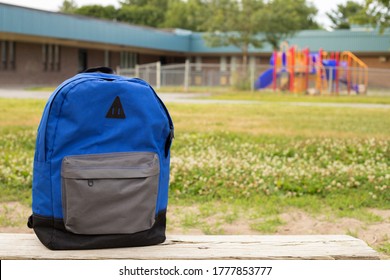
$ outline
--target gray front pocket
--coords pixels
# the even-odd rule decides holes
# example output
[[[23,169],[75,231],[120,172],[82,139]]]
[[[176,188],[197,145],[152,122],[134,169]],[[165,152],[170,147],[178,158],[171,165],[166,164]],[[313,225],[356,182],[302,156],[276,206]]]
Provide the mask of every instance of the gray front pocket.
[[[79,234],[129,234],[149,229],[153,226],[155,219],[155,212],[158,189],[159,171],[159,161],[157,153],[147,152],[130,152],[126,153],[98,154],[92,155],[68,156],[63,159],[61,172],[62,182],[62,203],[65,227],[68,231]]]

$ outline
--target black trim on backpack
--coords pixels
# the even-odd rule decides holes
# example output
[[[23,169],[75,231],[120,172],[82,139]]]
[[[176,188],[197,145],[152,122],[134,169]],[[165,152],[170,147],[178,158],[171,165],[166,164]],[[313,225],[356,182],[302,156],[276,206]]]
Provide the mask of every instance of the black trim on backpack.
[[[99,67],[89,68],[83,71],[83,73],[90,73],[99,72],[107,74],[113,74],[115,73],[113,69],[109,67],[106,67],[103,66]]]
[[[165,157],[167,157],[173,140],[174,138],[174,130],[172,126],[171,129],[171,130],[166,140],[165,147]]]
[[[68,250],[91,249],[116,248],[123,247],[134,247],[154,245],[159,244],[164,242],[166,238],[165,234],[166,222],[166,211],[164,210],[159,213],[156,217],[154,225],[151,229],[131,234],[90,235],[81,235],[72,233],[66,230],[62,219],[55,219],[34,214],[29,217],[28,226],[33,228],[40,241],[48,248],[52,250]]]

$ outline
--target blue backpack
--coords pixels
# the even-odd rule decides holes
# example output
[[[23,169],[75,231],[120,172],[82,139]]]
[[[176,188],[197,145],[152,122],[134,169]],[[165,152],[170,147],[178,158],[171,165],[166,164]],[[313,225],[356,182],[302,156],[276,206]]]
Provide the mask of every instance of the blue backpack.
[[[64,82],[56,89],[47,102],[38,130],[34,162],[32,196],[32,215],[29,219],[28,226],[33,229],[41,242],[50,249],[90,249],[141,246],[157,244],[165,241],[166,210],[167,209],[170,160],[170,148],[173,137],[173,124],[167,109],[149,84],[142,80],[114,75],[110,68],[101,67],[88,70]]]

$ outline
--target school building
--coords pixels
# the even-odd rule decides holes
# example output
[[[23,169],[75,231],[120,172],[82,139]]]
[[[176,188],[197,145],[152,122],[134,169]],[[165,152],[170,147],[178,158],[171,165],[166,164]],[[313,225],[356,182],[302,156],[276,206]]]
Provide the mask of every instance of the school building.
[[[241,56],[240,50],[233,46],[212,48],[207,46],[202,34],[184,30],[164,30],[81,16],[50,12],[0,3],[0,84],[4,86],[47,85],[56,85],[65,79],[89,67],[104,66],[126,68],[130,68],[138,64],[143,64],[160,61],[162,65],[180,63],[184,63],[187,58],[194,62],[222,64],[228,64],[239,63]],[[300,32],[288,40],[290,45],[296,45],[301,48],[309,47],[311,51],[317,51],[321,48],[327,51],[352,51],[370,67],[390,69],[390,30],[381,35],[377,31],[357,30],[343,30],[335,31],[311,30]],[[268,64],[272,51],[271,46],[266,45],[261,49],[250,49],[250,57],[258,64]]]

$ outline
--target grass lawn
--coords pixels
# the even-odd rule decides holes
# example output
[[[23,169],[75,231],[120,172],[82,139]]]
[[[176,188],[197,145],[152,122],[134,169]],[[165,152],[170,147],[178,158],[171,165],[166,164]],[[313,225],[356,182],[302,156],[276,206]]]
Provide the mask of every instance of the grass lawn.
[[[316,102],[339,103],[356,103],[379,104],[390,104],[390,94],[383,96],[379,96],[349,95],[331,96],[329,95],[315,96],[300,94],[292,94],[288,92],[259,91],[251,92],[247,91],[243,92],[236,92],[217,92],[212,94],[209,98],[213,99],[230,100],[252,100],[272,102],[311,102],[318,103]]]
[[[341,233],[359,236],[367,229],[390,224],[390,217],[386,216],[390,208],[390,110],[377,108],[303,107],[277,103],[227,105],[205,104],[167,104],[175,124],[176,136],[172,149],[172,162],[168,230],[174,232],[179,229],[209,234],[234,232],[228,226],[237,230],[246,226],[249,232],[278,233],[290,223],[290,219],[305,222],[320,218],[323,225],[331,225],[338,221],[347,222],[352,219],[359,222],[359,227],[349,227]],[[35,141],[35,133],[45,102],[41,100],[26,100],[0,99],[0,198],[0,202],[17,201],[29,207],[31,200],[31,174]],[[389,236],[383,233],[373,246],[384,253],[389,254]],[[7,226],[7,220],[0,214],[0,226]]]
[[[292,94],[288,92],[274,92],[269,90],[263,91],[257,91],[253,92],[249,91],[243,91],[221,87],[190,87],[187,93],[203,93],[208,94],[201,98],[221,100],[248,100],[270,102],[298,102],[321,103],[355,103],[378,104],[390,104],[390,90],[389,92],[366,96],[362,95],[355,95],[329,96],[325,95],[321,96],[314,96],[299,94]],[[158,90],[159,93],[180,93],[184,92],[184,87],[175,87],[171,86],[169,87],[163,87]],[[50,87],[34,87],[26,89],[32,91],[43,91],[52,92],[56,88]]]
[[[390,91],[386,92],[377,92],[373,91],[369,92],[367,96],[363,95],[353,95],[355,94],[347,95],[344,93],[339,96],[332,96],[328,95],[316,96],[301,94],[292,94],[288,92],[274,92],[271,90],[253,91],[255,92],[247,91],[242,91],[234,89],[230,89],[225,87],[190,87],[187,93],[206,93],[209,95],[203,98],[222,100],[249,100],[269,102],[312,102],[316,103],[320,102],[331,103],[356,103],[379,104],[390,104]],[[160,92],[170,92],[168,93],[177,92],[182,92],[184,91],[183,87],[163,87],[157,91]]]

